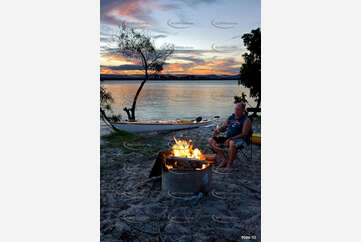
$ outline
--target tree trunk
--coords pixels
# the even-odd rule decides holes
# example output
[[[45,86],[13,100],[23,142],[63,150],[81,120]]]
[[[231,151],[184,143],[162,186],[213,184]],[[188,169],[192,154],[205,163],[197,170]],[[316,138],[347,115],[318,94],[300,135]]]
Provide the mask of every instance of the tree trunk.
[[[128,116],[128,120],[131,122],[135,122],[135,115],[136,103],[139,95],[144,85],[148,79],[148,67],[145,59],[144,57],[144,61],[145,65],[144,64],[145,72],[145,77],[138,89],[135,96],[133,100],[133,103],[131,109],[125,108],[124,111],[126,111]]]
[[[135,115],[136,103],[139,95],[143,87],[147,80],[147,78],[143,80],[137,91],[133,101],[132,108],[130,110],[131,113],[130,118],[128,114],[129,121],[134,122],[135,122]]]
[[[100,109],[101,117],[106,125],[111,128],[115,131],[119,131],[119,129],[112,125],[110,121],[106,115],[103,109],[101,107]]]
[[[129,109],[125,107],[123,110],[127,113],[128,119],[129,120],[133,119],[132,118],[132,114],[130,113],[130,109]]]
[[[127,113],[128,119],[128,121],[133,122],[135,122],[135,115],[136,103],[139,95],[146,81],[146,79],[144,79],[139,87],[133,100],[133,103],[131,108],[129,108],[131,109],[127,108],[122,109]]]
[[[125,108],[124,109],[128,116],[128,121],[133,122],[135,122],[135,115],[136,103],[139,95],[145,83],[148,79],[148,66],[147,61],[143,53],[141,51],[140,53],[142,57],[143,64],[145,73],[145,77],[138,89],[135,96],[133,100],[133,103],[131,109]]]

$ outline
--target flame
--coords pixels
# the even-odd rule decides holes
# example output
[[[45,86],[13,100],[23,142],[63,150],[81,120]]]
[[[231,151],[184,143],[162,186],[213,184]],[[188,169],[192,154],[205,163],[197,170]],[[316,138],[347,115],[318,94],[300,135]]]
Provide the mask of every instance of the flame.
[[[174,137],[175,144],[172,147],[172,156],[174,156],[186,158],[192,158],[200,160],[205,160],[204,156],[198,148],[193,149],[192,140],[187,141],[185,140],[178,140]],[[208,164],[202,164],[202,168],[198,168],[195,170],[201,170],[207,168],[210,164],[206,163]],[[173,165],[166,164],[167,169],[174,169]],[[174,163],[175,167],[178,164]]]
[[[187,141],[185,140],[178,140],[174,137],[175,144],[172,147],[172,155],[175,156],[179,157],[190,158],[201,159],[202,154],[200,150],[197,148],[196,147],[193,151],[193,145],[191,144],[192,140]]]
[[[169,170],[174,168],[174,166],[170,164],[165,163],[166,168]],[[174,165],[175,165],[176,167],[177,163],[176,161]]]

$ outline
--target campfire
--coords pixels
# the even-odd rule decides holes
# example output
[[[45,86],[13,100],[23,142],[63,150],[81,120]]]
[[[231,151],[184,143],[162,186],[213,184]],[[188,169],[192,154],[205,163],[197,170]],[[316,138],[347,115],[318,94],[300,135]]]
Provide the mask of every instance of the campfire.
[[[174,138],[175,143],[170,150],[163,151],[159,152],[150,174],[149,177],[152,177],[161,175],[162,191],[169,192],[175,192],[197,194],[200,192],[207,193],[211,190],[212,170],[210,164],[215,163],[216,158],[215,154],[204,154],[197,148],[193,148],[192,140],[187,141],[185,140],[178,140]]]
[[[176,168],[186,170],[201,170],[205,169],[210,166],[209,162],[206,160],[207,158],[205,154],[204,156],[198,148],[193,148],[192,140],[187,141],[185,140],[178,140],[174,137],[175,144],[172,147],[170,154],[165,161],[165,165],[168,170]]]

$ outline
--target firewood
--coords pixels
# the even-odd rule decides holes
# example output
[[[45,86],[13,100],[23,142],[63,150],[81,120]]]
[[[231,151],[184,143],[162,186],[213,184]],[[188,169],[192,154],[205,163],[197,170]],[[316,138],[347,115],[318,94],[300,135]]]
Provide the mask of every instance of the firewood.
[[[172,156],[168,156],[167,159],[168,160],[184,161],[192,162],[197,161],[199,162],[200,160],[202,163],[206,163],[206,161],[193,158],[180,157]]]
[[[176,167],[184,168],[188,169],[189,168],[193,168],[192,166],[188,161],[184,160],[178,160],[176,161],[177,163]]]
[[[167,156],[166,162],[167,164],[172,165],[178,168],[188,169],[193,168],[193,169],[198,168],[202,168],[202,164],[207,164],[207,162],[203,160],[193,159],[195,158],[189,158],[179,157],[169,156],[168,158]],[[174,164],[177,163],[176,165]]]

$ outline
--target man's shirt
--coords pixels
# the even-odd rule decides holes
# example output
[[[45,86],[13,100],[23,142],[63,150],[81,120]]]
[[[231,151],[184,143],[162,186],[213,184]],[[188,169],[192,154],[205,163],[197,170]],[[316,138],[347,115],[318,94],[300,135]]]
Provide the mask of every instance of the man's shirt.
[[[244,122],[248,119],[247,115],[244,114],[241,118],[236,118],[235,114],[233,114],[228,118],[227,123],[228,124],[226,136],[228,138],[241,134],[242,132]]]

